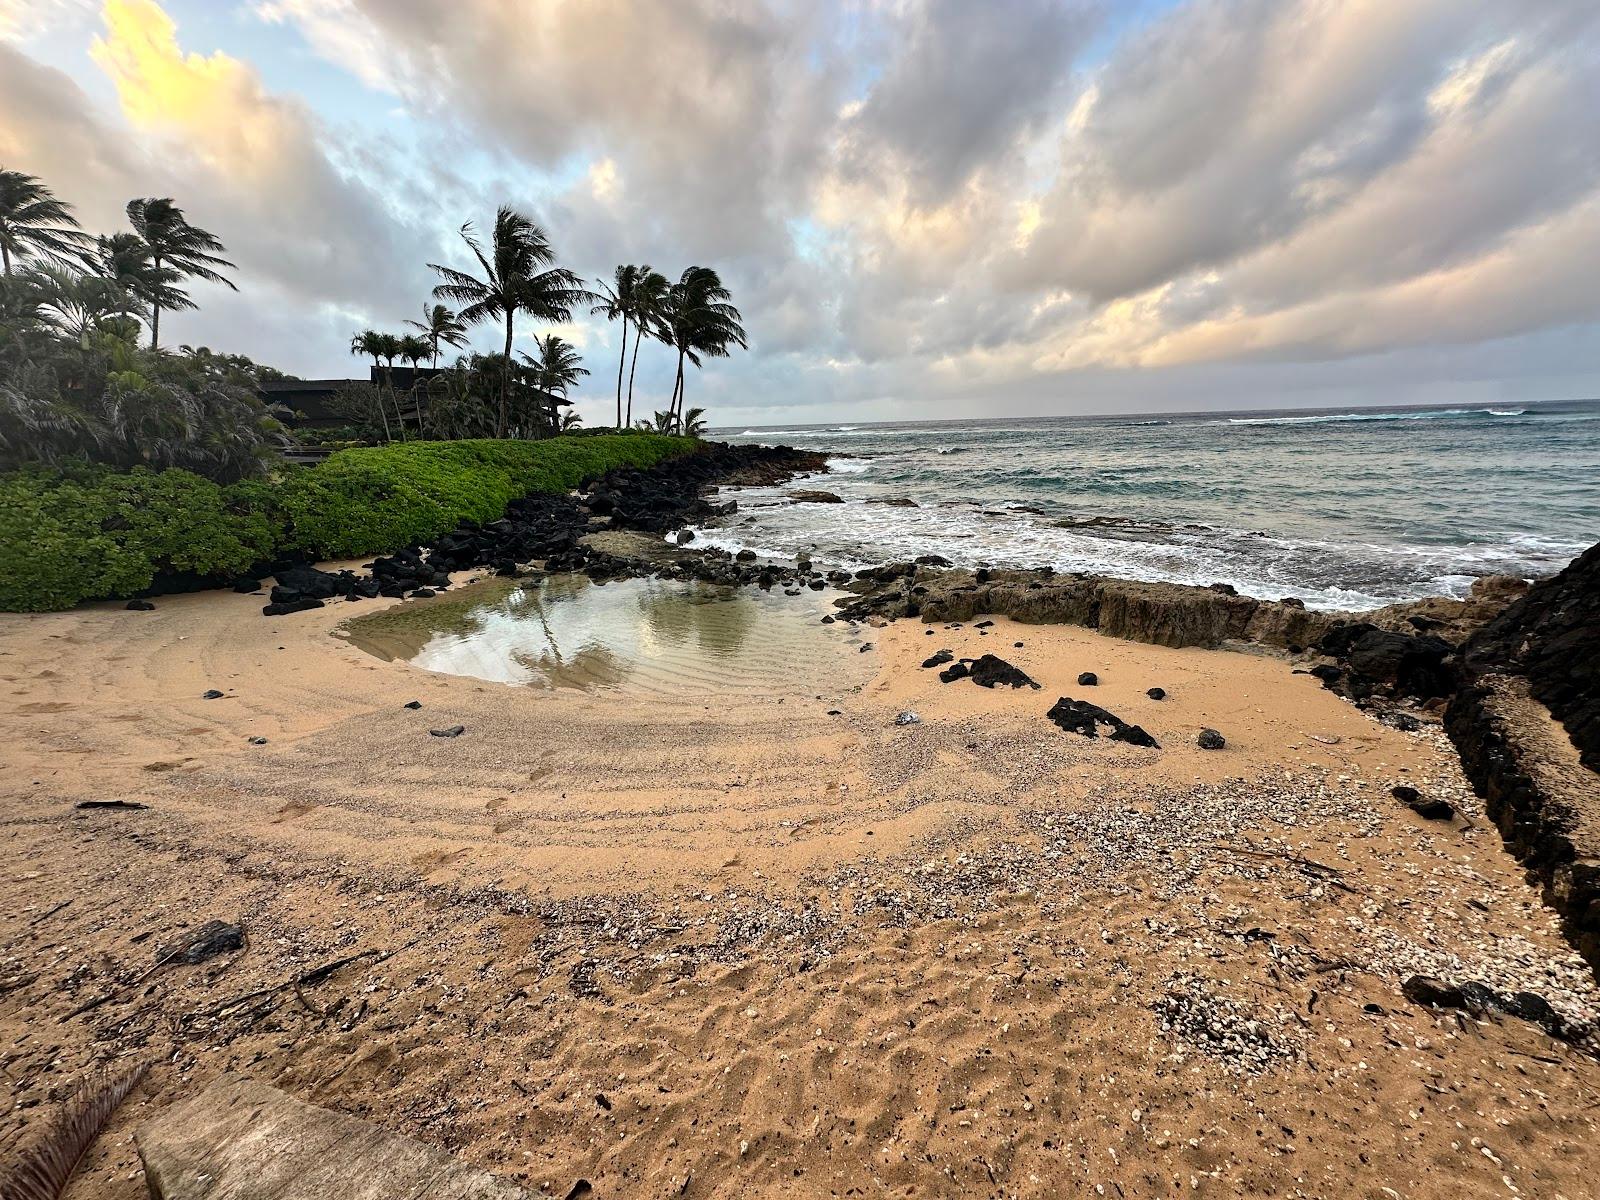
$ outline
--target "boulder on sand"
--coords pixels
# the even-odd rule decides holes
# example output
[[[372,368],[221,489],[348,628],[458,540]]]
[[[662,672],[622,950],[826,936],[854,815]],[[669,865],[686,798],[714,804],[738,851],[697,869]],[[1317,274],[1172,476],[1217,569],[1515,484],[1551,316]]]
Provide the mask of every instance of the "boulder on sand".
[[[1065,731],[1092,738],[1098,737],[1098,727],[1103,726],[1110,728],[1109,739],[1137,746],[1160,749],[1158,742],[1140,726],[1132,725],[1105,709],[1090,702],[1061,697],[1047,713],[1047,717]]]

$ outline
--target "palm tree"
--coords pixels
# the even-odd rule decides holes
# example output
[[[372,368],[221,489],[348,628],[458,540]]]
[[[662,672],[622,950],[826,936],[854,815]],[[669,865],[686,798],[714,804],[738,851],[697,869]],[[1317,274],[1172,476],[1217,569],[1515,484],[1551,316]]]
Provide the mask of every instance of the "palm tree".
[[[639,345],[644,336],[659,336],[659,328],[670,286],[665,276],[649,267],[640,267],[631,292],[631,306],[636,332],[632,361],[629,370],[626,419],[626,425],[632,426],[631,408]]]
[[[70,205],[58,199],[37,177],[13,170],[0,170],[0,258],[5,276],[12,275],[13,261],[37,257],[59,260],[81,251],[88,239],[79,228]]]
[[[564,433],[576,430],[582,426],[582,415],[575,409],[570,409],[561,417],[560,431]]]
[[[708,357],[728,357],[730,345],[748,346],[739,311],[729,302],[731,295],[714,269],[692,266],[684,271],[679,282],[670,287],[660,322],[662,327],[658,336],[678,350],[678,363],[670,412],[681,412],[685,386],[685,360],[699,368],[702,354]]]
[[[404,324],[420,331],[431,347],[431,365],[437,368],[442,345],[460,349],[467,344],[467,327],[453,311],[443,304],[424,305],[422,322],[408,320]]]
[[[632,265],[617,265],[614,274],[614,283],[598,280],[602,290],[602,301],[591,308],[591,315],[604,315],[608,321],[622,320],[622,336],[620,345],[616,392],[616,424],[620,430],[623,426],[622,378],[626,359],[629,323],[633,316],[633,294],[642,269]],[[642,271],[648,272],[650,268],[644,267]]]
[[[158,307],[169,310],[190,309],[196,307],[186,293],[176,286],[176,275],[170,267],[157,267],[152,260],[148,247],[138,235],[130,232],[96,237],[93,247],[82,254],[82,260],[90,271],[115,283],[153,309]]]
[[[498,209],[488,255],[473,234],[470,222],[462,226],[460,233],[483,269],[483,279],[436,263],[428,265],[444,279],[434,290],[434,297],[460,305],[459,319],[469,325],[493,318],[504,318],[504,358],[510,364],[515,315],[524,311],[535,319],[555,323],[567,322],[574,306],[597,298],[582,287],[579,277],[567,269],[552,266],[556,256],[543,229],[507,206]],[[510,370],[502,372],[497,436],[504,437],[509,424]]]
[[[352,355],[371,357],[375,371],[381,366],[381,362],[386,346],[383,339],[388,336],[369,329],[360,332],[352,337],[350,348]],[[392,433],[389,425],[387,408],[380,399],[378,404],[386,441],[392,440]]]
[[[683,418],[683,433],[687,436],[698,439],[704,435],[708,427],[704,417],[704,409],[696,407],[688,409]]]
[[[221,283],[236,291],[235,285],[219,272],[223,268],[232,269],[235,265],[217,255],[226,248],[215,236],[201,228],[191,225],[171,199],[147,197],[130,200],[126,211],[134,231],[145,243],[153,266],[158,273],[166,269],[165,281],[174,285],[188,277]],[[158,348],[162,297],[155,295],[141,296],[151,306],[151,349]],[[183,307],[194,307],[186,298]]]
[[[535,339],[539,352],[536,358],[525,354],[521,356],[532,370],[538,386],[552,397],[551,410],[548,416],[551,428],[559,428],[559,419],[555,410],[569,405],[568,392],[581,378],[589,376],[590,372],[581,366],[581,357],[572,345],[557,335],[550,334]]]
[[[409,362],[414,372],[420,367],[420,362],[429,358],[434,352],[429,339],[423,336],[411,335],[401,335],[398,340],[397,356]]]
[[[33,278],[38,290],[39,306],[68,334],[76,338],[83,349],[89,349],[91,333],[104,327],[111,319],[141,314],[141,308],[137,300],[115,281],[96,275],[78,273],[54,264],[46,264],[33,273]]]

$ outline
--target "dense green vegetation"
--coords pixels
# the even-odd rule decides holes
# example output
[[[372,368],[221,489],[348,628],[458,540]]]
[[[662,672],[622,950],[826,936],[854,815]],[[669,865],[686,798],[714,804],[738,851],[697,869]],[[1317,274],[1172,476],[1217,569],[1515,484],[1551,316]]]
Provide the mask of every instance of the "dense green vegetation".
[[[566,490],[615,466],[645,466],[689,449],[703,425],[699,409],[682,410],[684,366],[746,344],[738,315],[714,270],[692,266],[675,285],[649,268],[620,267],[604,298],[560,265],[543,229],[511,208],[500,209],[488,239],[460,230],[475,265],[468,270],[432,263],[441,280],[432,297],[461,307],[429,304],[403,337],[369,330],[352,338],[351,351],[378,367],[377,378],[345,389],[340,406],[348,423],[318,440],[382,443],[339,449],[317,468],[290,468],[280,452],[292,445],[286,412],[266,408],[259,385],[282,375],[239,356],[160,345],[160,315],[195,307],[185,286],[197,279],[232,286],[224,245],[167,198],[144,197],[127,204],[128,230],[94,238],[79,227],[71,208],[34,175],[0,168],[0,611],[63,609],[86,599],[130,596],[170,573],[222,580],[289,552],[325,558],[382,554],[436,538],[464,521],[498,519],[511,499],[530,492]],[[517,316],[552,325],[570,321],[581,306],[603,301],[593,310],[625,323],[617,376],[618,432],[574,437],[569,392],[587,374],[573,345],[552,332],[536,338],[537,355],[512,352]],[[622,414],[622,362],[629,333],[655,338],[677,351],[678,369],[670,408],[630,431]],[[438,364],[442,349],[463,347],[468,327],[487,321],[503,327],[503,352],[465,355],[443,370],[417,375],[405,396],[394,384],[395,361]]]
[[[689,439],[635,432],[563,437],[536,442],[493,440],[412,443],[340,450],[319,467],[290,469],[272,483],[250,480],[222,485],[181,469],[117,472],[105,467],[33,468],[0,475],[0,611],[43,611],[67,608],[85,599],[130,596],[148,587],[158,574],[180,572],[225,579],[284,552],[303,551],[321,559],[383,554],[438,537],[462,522],[498,519],[510,500],[533,491],[564,491],[617,466],[647,466],[694,448]]]

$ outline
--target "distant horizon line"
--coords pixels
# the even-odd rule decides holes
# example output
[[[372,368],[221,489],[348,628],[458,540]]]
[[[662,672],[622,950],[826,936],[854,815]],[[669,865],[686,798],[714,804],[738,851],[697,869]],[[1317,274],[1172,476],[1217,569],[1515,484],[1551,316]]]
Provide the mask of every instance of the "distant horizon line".
[[[1151,410],[944,418],[921,420],[846,419],[809,422],[792,420],[766,425],[743,422],[709,427],[708,433],[727,433],[733,431],[736,425],[749,432],[762,432],[793,427],[807,429],[882,427],[887,426],[923,426],[1069,420],[1098,420],[1112,418],[1166,420],[1195,417],[1222,418],[1238,415],[1257,416],[1276,413],[1335,414],[1349,410],[1386,412],[1433,411],[1487,411],[1499,407],[1544,407],[1567,404],[1600,404],[1600,396],[1537,400],[1514,400],[1388,404],[1355,401],[1332,405],[1299,405],[1227,409]]]

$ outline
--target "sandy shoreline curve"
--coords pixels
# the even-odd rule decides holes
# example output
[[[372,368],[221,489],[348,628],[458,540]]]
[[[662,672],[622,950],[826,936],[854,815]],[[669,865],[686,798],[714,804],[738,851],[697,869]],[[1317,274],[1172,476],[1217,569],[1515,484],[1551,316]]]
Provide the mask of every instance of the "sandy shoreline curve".
[[[1068,626],[840,625],[836,669],[824,691],[671,698],[506,687],[383,661],[334,636],[337,625],[372,603],[262,619],[257,597],[208,593],[162,598],[152,613],[93,604],[69,613],[0,617],[6,867],[0,878],[0,1018],[16,1100],[3,1130],[9,1138],[93,1064],[138,1056],[157,1063],[72,1185],[71,1197],[144,1195],[128,1133],[146,1114],[231,1069],[444,1147],[535,1191],[561,1196],[581,1177],[601,1196],[1021,1195],[1586,1196],[1599,1167],[1600,1063],[1521,1020],[1480,1023],[1412,1005],[1398,983],[1418,972],[1537,992],[1574,1023],[1599,1013],[1593,980],[1476,807],[1447,741],[1381,725],[1274,656],[1133,644]],[[1164,748],[1148,750],[1060,732],[1043,715],[1059,695],[1089,699],[1150,730]],[[999,654],[1041,682],[1038,692],[942,683],[919,662],[939,649]],[[245,926],[247,946],[200,965],[151,969],[155,947],[213,917]],[[1427,823],[1389,796],[1402,783],[1451,799],[1467,820]],[[308,970],[357,955],[308,989],[290,986]],[[76,803],[109,798],[148,808],[79,810]],[[1199,750],[1202,727],[1223,731],[1226,750]]]

